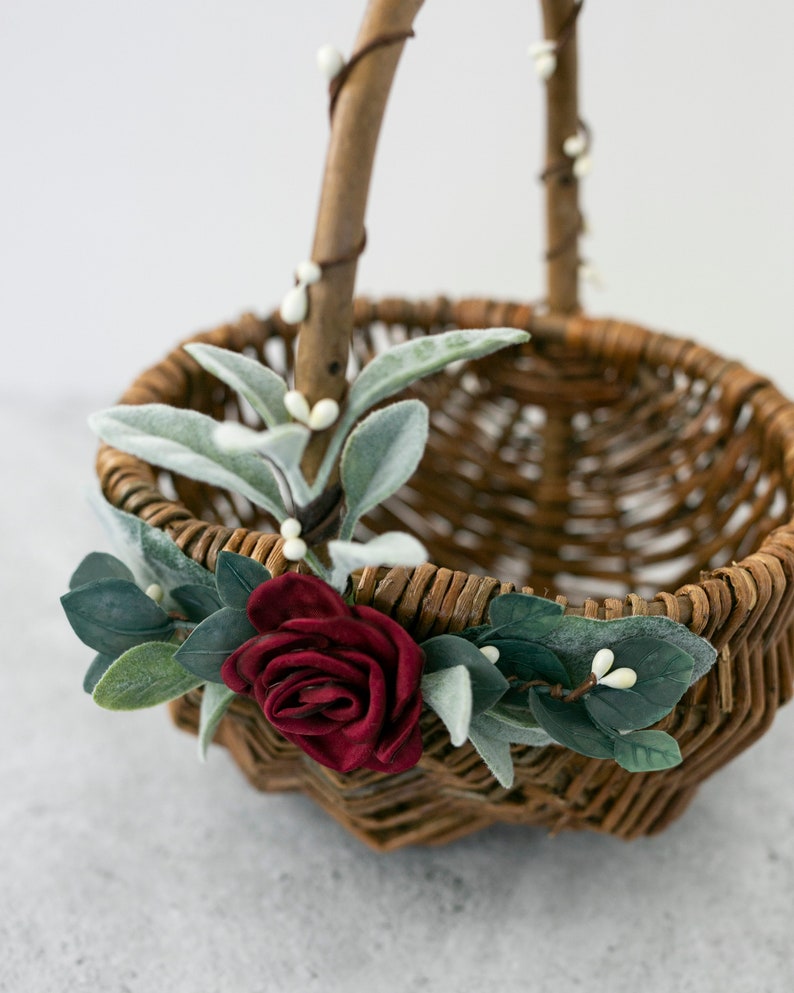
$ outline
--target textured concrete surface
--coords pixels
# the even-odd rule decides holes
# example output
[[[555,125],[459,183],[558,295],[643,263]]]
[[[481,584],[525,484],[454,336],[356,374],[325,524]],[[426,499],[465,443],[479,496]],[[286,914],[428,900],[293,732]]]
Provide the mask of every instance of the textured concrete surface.
[[[794,917],[794,710],[782,711],[766,738],[704,786],[689,813],[662,837],[627,844],[599,836],[565,835],[552,839],[532,830],[496,828],[445,848],[375,856],[302,797],[260,795],[250,789],[221,749],[212,749],[207,766],[198,765],[192,740],[173,729],[162,710],[124,716],[101,712],[80,690],[80,680],[91,653],[74,639],[56,602],[81,555],[105,544],[80,494],[91,478],[93,442],[83,425],[90,401],[39,406],[6,398],[0,405],[0,433],[4,446],[2,609],[2,721],[0,725],[0,990],[4,993],[248,993],[426,991],[474,993],[485,989],[563,993],[587,989],[689,993],[784,993],[794,988],[792,921]]]

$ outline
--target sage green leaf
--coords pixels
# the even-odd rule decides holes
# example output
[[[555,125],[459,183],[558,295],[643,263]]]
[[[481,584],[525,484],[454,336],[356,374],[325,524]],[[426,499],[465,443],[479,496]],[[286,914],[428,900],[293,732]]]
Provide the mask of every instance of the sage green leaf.
[[[259,361],[234,351],[203,343],[190,343],[182,346],[202,367],[244,397],[269,428],[289,421],[282,399],[288,387],[281,377]]]
[[[561,661],[549,648],[535,642],[500,638],[490,643],[501,653],[496,664],[500,671],[507,676],[513,675],[526,682],[537,679],[541,679],[553,684],[559,683],[566,688],[572,688],[569,676]]]
[[[249,557],[223,550],[218,556],[216,568],[216,579],[218,592],[224,604],[229,607],[244,611],[247,607],[248,599],[253,590],[271,578],[270,572],[259,562]]]
[[[197,626],[177,651],[176,659],[183,668],[200,678],[201,682],[207,681],[223,683],[220,673],[222,665],[235,650],[257,633],[244,612],[230,607],[223,607]]]
[[[616,736],[614,756],[619,765],[631,772],[642,772],[657,771],[673,767],[681,763],[682,758],[678,744],[674,738],[662,731],[634,731],[628,734]]]
[[[529,704],[533,715],[539,723],[555,741],[583,755],[598,758],[612,758],[614,754],[614,740],[603,731],[592,723],[581,701],[569,704],[542,693],[534,688],[529,690]]]
[[[161,404],[149,404],[137,406],[119,406],[93,414],[89,420],[90,426],[105,442],[153,464],[199,481],[208,483],[240,494],[266,510],[281,521],[287,515],[275,476],[267,464],[254,453],[230,453],[218,446],[213,435],[219,422],[202,413]]]
[[[343,450],[340,469],[347,510],[339,538],[345,540],[351,538],[357,521],[367,512],[384,501],[401,487],[414,473],[424,452],[428,431],[428,409],[420,400],[407,400],[396,403],[371,414],[353,430]]]
[[[170,595],[171,590],[184,584],[199,585],[215,590],[215,576],[182,552],[171,537],[165,532],[146,523],[136,516],[119,510],[111,505],[97,488],[90,493],[90,501],[101,522],[107,531],[116,550],[132,570],[139,586],[144,590],[153,583],[159,584],[165,592],[163,607],[167,610],[176,609],[179,605]]]
[[[99,654],[94,658],[85,675],[83,683],[83,688],[87,693],[92,694],[96,685],[101,677],[115,660],[115,656]]]
[[[523,593],[509,593],[496,597],[491,603],[489,609],[489,617],[494,636],[501,638],[522,639],[532,641],[539,641],[562,623],[565,607],[553,601]]]
[[[452,635],[439,635],[422,643],[421,647],[425,654],[425,672],[430,673],[443,671],[462,666],[467,670],[470,678],[473,700],[472,715],[476,716],[489,708],[499,700],[509,688],[509,684],[505,677],[494,664],[485,657],[479,648],[462,638]]]
[[[203,681],[185,670],[175,659],[176,645],[157,642],[150,642],[133,647],[121,655],[108,669],[98,682],[93,693],[93,699],[101,707],[112,710],[134,710],[154,706],[178,697],[199,685]]]
[[[500,702],[487,712],[479,715],[472,720],[472,728],[492,739],[508,743],[528,745],[534,747],[543,747],[553,742],[548,733],[539,726],[527,708],[521,711],[517,708],[507,707]]]
[[[134,576],[132,572],[121,560],[110,554],[99,552],[92,552],[85,557],[70,578],[69,585],[70,590],[98,579],[117,578],[134,582]]]
[[[479,728],[477,719],[469,729],[469,739],[476,750],[487,766],[489,770],[501,786],[507,789],[512,788],[514,781],[514,771],[509,744],[490,735]]]
[[[451,743],[456,747],[464,744],[467,739],[472,715],[472,685],[469,673],[464,665],[424,673],[421,684],[421,691],[424,704],[437,714],[449,731]]]
[[[540,640],[558,656],[569,671],[574,686],[582,682],[588,675],[593,657],[600,648],[610,648],[617,652],[617,645],[631,638],[649,637],[668,642],[682,650],[694,659],[694,665],[689,684],[704,676],[716,659],[716,651],[707,641],[692,633],[683,625],[661,616],[636,616],[610,620],[597,620],[567,615],[562,624]]]
[[[307,484],[301,469],[301,461],[311,435],[310,429],[301,424],[291,423],[278,426],[264,433],[259,450],[261,455],[275,465],[286,480],[294,502],[301,506],[310,502],[323,488],[318,481],[313,488]]]
[[[200,761],[205,761],[208,747],[212,741],[220,721],[236,694],[223,684],[213,683],[207,683],[204,688],[201,702],[198,735],[198,752]]]
[[[637,682],[629,689],[616,689],[598,685],[583,698],[586,708],[596,723],[621,731],[643,728],[655,723],[668,713],[688,688],[694,663],[693,658],[676,645],[657,639],[644,637],[625,640],[614,645],[615,662],[612,668],[627,667],[637,672]]]
[[[328,550],[333,566],[329,584],[340,590],[345,588],[348,576],[356,570],[370,566],[416,566],[427,560],[427,552],[423,545],[412,536],[401,532],[386,532],[364,543],[349,541],[335,540],[328,542]]]
[[[126,579],[109,578],[92,581],[73,590],[61,597],[61,602],[71,625],[80,640],[99,653],[115,657],[135,645],[154,640],[168,641],[174,630],[173,621],[164,610],[133,583]]]
[[[171,596],[190,622],[199,623],[221,608],[222,604],[216,591],[202,585],[192,584],[186,584],[171,590]]]
[[[460,330],[425,336],[402,343],[377,356],[365,366],[351,386],[345,407],[321,466],[319,475],[325,480],[338,456],[341,445],[351,428],[365,412],[383,400],[395,395],[414,382],[440,370],[451,363],[485,356],[507,346],[526,342],[530,338],[526,332],[513,329]]]

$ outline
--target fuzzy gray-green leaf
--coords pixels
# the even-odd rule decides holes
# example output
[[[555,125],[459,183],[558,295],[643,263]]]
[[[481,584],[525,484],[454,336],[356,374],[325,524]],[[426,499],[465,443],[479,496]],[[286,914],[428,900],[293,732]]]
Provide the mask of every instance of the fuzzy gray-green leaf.
[[[461,665],[424,674],[421,684],[421,691],[424,704],[436,713],[449,731],[451,743],[455,746],[461,746],[467,740],[472,714],[472,688],[469,672],[464,666]]]
[[[510,686],[505,677],[493,663],[474,645],[462,638],[452,635],[438,635],[422,643],[422,648],[425,654],[425,672],[437,672],[454,667],[463,666],[467,669],[471,680],[473,699],[473,717],[492,707],[503,696]]]
[[[428,417],[426,406],[419,400],[407,400],[396,403],[371,414],[357,426],[351,434],[343,451],[341,462],[341,477],[347,508],[340,535],[342,539],[350,538],[359,518],[393,494],[412,476],[423,454],[427,439]]]
[[[289,421],[283,402],[287,387],[284,380],[261,362],[234,351],[203,343],[189,343],[182,347],[206,370],[243,396],[269,428]]]
[[[111,710],[133,710],[155,706],[180,696],[199,685],[203,681],[184,669],[175,659],[176,645],[156,642],[139,645],[122,654],[108,669],[98,682],[93,693],[93,699],[98,705]]]
[[[198,735],[198,751],[200,760],[205,761],[208,747],[214,736],[221,719],[225,713],[236,694],[223,684],[213,683],[207,683],[204,688],[201,702]]]
[[[509,744],[482,731],[475,721],[470,728],[469,739],[476,750],[500,785],[508,789],[512,787],[514,782],[514,771]]]
[[[280,520],[286,513],[277,482],[271,470],[261,458],[251,453],[230,453],[219,447],[213,437],[219,423],[203,413],[161,404],[148,404],[137,406],[119,406],[94,414],[89,420],[90,426],[105,442],[146,461],[190,478],[236,492],[262,507]]]

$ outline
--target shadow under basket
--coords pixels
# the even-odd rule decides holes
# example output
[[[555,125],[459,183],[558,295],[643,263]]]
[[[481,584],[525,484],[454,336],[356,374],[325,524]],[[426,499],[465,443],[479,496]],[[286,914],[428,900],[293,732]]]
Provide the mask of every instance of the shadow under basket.
[[[492,597],[516,588],[560,599],[570,612],[603,618],[649,613],[670,616],[713,643],[719,660],[659,726],[678,739],[684,762],[673,770],[630,774],[611,761],[586,758],[562,747],[514,747],[515,786],[501,789],[470,745],[454,749],[440,720],[428,711],[423,716],[424,755],[416,768],[393,777],[364,770],[342,775],[318,765],[278,735],[251,701],[236,699],[216,734],[256,788],[269,791],[300,790],[311,797],[354,834],[377,849],[448,841],[496,822],[599,830],[627,839],[660,831],[684,810],[702,781],[760,737],[791,693],[794,674],[794,407],[766,379],[693,343],[615,321],[542,316],[526,306],[482,300],[410,302],[357,300],[352,373],[383,348],[414,336],[460,327],[511,326],[532,331],[530,344],[440,373],[411,390],[431,409],[431,434],[424,460],[409,484],[366,519],[362,536],[397,529],[413,532],[428,548],[430,563],[414,569],[368,570],[356,578],[355,599],[393,617],[418,639],[483,623]],[[98,473],[110,502],[168,532],[179,547],[210,570],[224,548],[259,559],[276,575],[287,570],[277,527],[241,498],[159,470],[105,445],[98,455]],[[123,403],[161,402],[254,423],[226,388],[179,349],[139,378],[122,397]],[[259,356],[280,374],[291,374],[294,331],[276,315],[264,320],[250,316],[193,339]],[[200,697],[197,691],[171,704],[173,718],[181,728],[196,731]]]

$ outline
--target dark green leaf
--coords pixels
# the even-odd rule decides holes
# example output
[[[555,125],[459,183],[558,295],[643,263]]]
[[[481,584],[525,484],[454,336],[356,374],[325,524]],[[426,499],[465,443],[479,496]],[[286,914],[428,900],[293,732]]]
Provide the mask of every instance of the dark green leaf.
[[[229,607],[224,607],[199,624],[179,648],[176,657],[177,661],[187,670],[204,680],[221,683],[220,670],[225,660],[241,645],[257,633],[243,612]]]
[[[73,590],[78,587],[98,579],[111,578],[117,578],[134,582],[134,576],[132,572],[121,560],[110,554],[99,552],[92,552],[85,557],[71,577],[69,583],[69,589]]]
[[[644,728],[657,722],[671,710],[689,686],[694,660],[678,646],[658,639],[644,637],[625,640],[614,645],[615,661],[613,668],[628,667],[637,671],[637,681],[633,687],[622,691],[599,685],[584,697],[587,710],[598,723],[620,731]]]
[[[79,587],[63,596],[61,602],[71,625],[79,638],[95,651],[115,657],[135,645],[150,641],[167,641],[174,631],[174,623],[164,610],[133,583],[125,579],[109,578],[95,580]]]
[[[537,641],[560,625],[564,614],[564,606],[553,601],[527,594],[517,593],[508,593],[496,598],[490,603],[489,618],[495,634],[500,638],[516,638]]]
[[[136,646],[123,653],[108,669],[98,682],[93,693],[93,699],[98,705],[110,710],[133,710],[154,706],[180,696],[199,685],[203,681],[185,670],[175,659],[176,645],[153,642]]]
[[[171,596],[178,606],[182,610],[189,621],[198,623],[208,617],[221,608],[222,604],[216,591],[202,585],[194,584],[186,584],[171,590]]]
[[[499,639],[491,642],[501,653],[496,665],[505,676],[515,675],[521,680],[527,682],[532,680],[541,679],[553,684],[561,683],[565,688],[572,688],[568,674],[562,663],[550,649],[534,642],[512,639]]]
[[[98,654],[89,667],[85,675],[83,683],[83,688],[87,693],[92,694],[99,680],[115,660],[115,656]]]
[[[555,741],[583,755],[598,758],[611,758],[614,754],[614,740],[592,723],[581,701],[569,704],[533,689],[529,690],[529,703],[533,714],[539,723]]]
[[[421,644],[426,656],[425,672],[434,672],[461,665],[465,666],[471,679],[473,702],[472,714],[475,716],[490,708],[508,689],[509,685],[504,676],[493,663],[488,660],[476,646],[466,640],[453,635],[439,635]]]
[[[213,738],[219,724],[229,705],[236,694],[223,684],[207,683],[204,688],[201,701],[198,737],[198,750],[200,759],[205,761],[207,749]]]
[[[257,587],[271,578],[270,572],[259,562],[248,557],[227,551],[222,551],[218,556],[216,568],[216,579],[218,594],[225,605],[238,610],[245,610],[250,595]]]
[[[629,772],[644,772],[661,770],[673,767],[681,763],[682,758],[678,744],[674,738],[662,731],[636,731],[623,735],[618,735],[615,739],[614,759]]]

